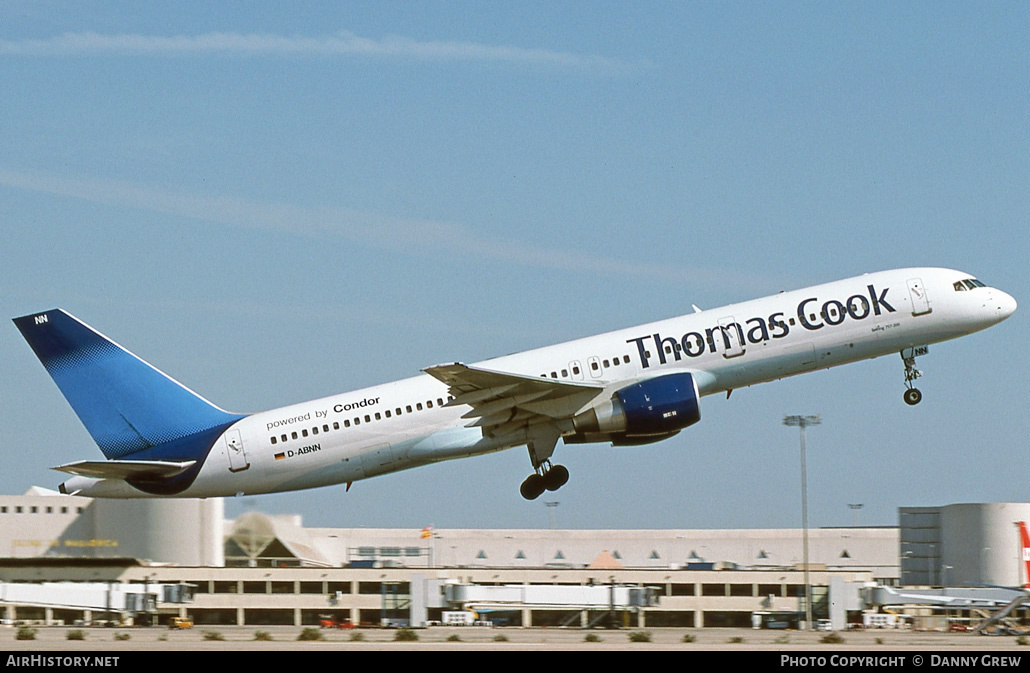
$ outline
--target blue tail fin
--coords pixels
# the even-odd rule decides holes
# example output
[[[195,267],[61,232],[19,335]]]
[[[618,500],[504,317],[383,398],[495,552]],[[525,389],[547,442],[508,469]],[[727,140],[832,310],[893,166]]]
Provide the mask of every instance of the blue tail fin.
[[[106,457],[115,459],[244,418],[220,409],[61,309],[56,309],[14,319],[16,325]]]

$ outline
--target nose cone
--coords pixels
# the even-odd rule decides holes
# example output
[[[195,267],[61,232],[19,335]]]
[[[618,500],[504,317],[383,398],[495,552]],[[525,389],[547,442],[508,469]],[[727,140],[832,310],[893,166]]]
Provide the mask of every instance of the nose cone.
[[[997,317],[999,321],[1004,320],[1014,313],[1017,307],[1017,301],[1010,295],[1001,291],[995,290],[992,298],[994,306],[997,312]]]

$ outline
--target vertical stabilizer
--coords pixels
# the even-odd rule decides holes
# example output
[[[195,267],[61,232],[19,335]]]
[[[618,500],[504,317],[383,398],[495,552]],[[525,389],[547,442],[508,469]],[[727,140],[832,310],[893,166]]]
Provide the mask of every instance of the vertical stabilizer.
[[[121,458],[166,442],[183,438],[244,417],[222,410],[61,309],[15,318],[14,322],[101,450],[108,459]]]

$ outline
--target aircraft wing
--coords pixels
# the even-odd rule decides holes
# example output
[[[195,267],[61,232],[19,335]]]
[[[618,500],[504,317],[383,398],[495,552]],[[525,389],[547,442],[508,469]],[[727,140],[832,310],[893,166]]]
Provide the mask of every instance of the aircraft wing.
[[[482,427],[484,436],[501,436],[519,429],[543,422],[554,422],[570,418],[585,405],[603,392],[603,386],[595,383],[560,381],[554,379],[488,370],[459,363],[431,366],[422,371],[448,385],[450,395],[455,398],[444,405],[450,407],[467,405],[473,408],[461,417],[471,420],[466,427]]]
[[[181,473],[197,462],[192,460],[178,462],[166,461],[132,460],[109,460],[107,461],[79,461],[59,466],[52,469],[80,476],[101,479],[118,479],[123,480],[135,478],[154,478],[171,477]]]

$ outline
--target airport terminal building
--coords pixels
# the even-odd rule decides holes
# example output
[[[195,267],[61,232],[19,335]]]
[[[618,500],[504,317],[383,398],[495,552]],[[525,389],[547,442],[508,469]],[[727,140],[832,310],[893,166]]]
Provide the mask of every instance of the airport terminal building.
[[[441,621],[454,612],[474,613],[477,619],[510,626],[589,626],[609,619],[628,626],[751,627],[756,615],[798,615],[806,605],[800,529],[692,530],[452,530],[305,528],[298,517],[249,513],[227,522],[221,500],[94,500],[33,489],[21,496],[0,496],[0,597],[4,619],[76,622],[109,618],[112,612],[151,622],[189,615],[199,624],[246,625],[316,625],[324,618],[356,624],[423,624]],[[915,580],[973,579],[989,571],[994,579],[1006,579],[1009,569],[999,549],[1011,535],[1012,517],[1030,518],[1030,504],[1001,504],[902,509],[901,526],[824,528],[809,531],[809,567],[815,617],[825,616],[837,600],[852,620],[861,607],[851,591],[831,594],[831,586],[897,585],[910,576]],[[953,542],[969,534],[952,528],[985,524],[990,530],[976,532],[978,555]],[[78,582],[82,597],[54,588],[53,582]],[[1011,541],[1011,564],[1019,584],[1015,541]]]

